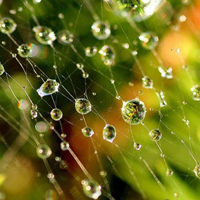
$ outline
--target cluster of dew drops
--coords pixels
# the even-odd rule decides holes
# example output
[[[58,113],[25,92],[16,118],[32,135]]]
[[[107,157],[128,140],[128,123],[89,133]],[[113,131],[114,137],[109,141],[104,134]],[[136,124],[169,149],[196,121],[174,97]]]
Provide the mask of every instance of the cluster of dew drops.
[[[138,99],[133,99],[126,101],[122,101],[121,115],[125,122],[131,125],[136,125],[143,122],[147,111],[143,102]],[[35,26],[33,31],[38,42],[44,45],[52,45],[55,40],[57,39],[59,43],[65,45],[73,42],[73,34],[66,30],[58,31],[57,37],[51,28],[44,26]],[[89,46],[85,48],[85,55],[88,57],[92,57],[99,53],[103,63],[110,68],[115,65],[115,60],[116,56],[114,48],[108,45],[104,45],[98,50],[96,46]],[[98,20],[91,25],[91,31],[94,37],[99,40],[107,40],[111,35],[111,29],[108,21],[105,22]],[[102,194],[100,185],[94,179],[86,179],[81,182],[83,186],[83,191],[88,198],[97,199]],[[158,36],[154,32],[148,31],[140,34],[138,38],[144,48],[148,50],[154,50],[158,44],[159,40]],[[47,79],[37,90],[38,95],[43,98],[44,97],[55,93],[59,91],[60,83],[54,79]],[[0,32],[9,36],[16,30],[17,26],[14,20],[8,17],[5,17],[0,20]],[[82,115],[86,115],[92,111],[92,105],[87,98],[77,98],[75,101],[75,110]],[[112,143],[117,135],[115,127],[110,124],[106,124],[102,130],[103,139]],[[33,43],[25,44],[19,45],[17,49],[18,55],[24,58],[31,57]],[[36,153],[42,159],[46,159],[51,156],[52,152],[50,147],[44,143],[37,146]],[[158,69],[162,77],[169,79],[173,78],[172,69],[161,66]],[[62,110],[58,108],[53,108],[50,113],[52,120],[57,121],[61,120],[63,116]],[[161,132],[157,127],[149,132],[149,136],[151,140],[156,142],[160,140],[162,136]],[[153,86],[153,80],[146,76],[144,76],[141,81],[144,88],[155,90]],[[193,100],[200,101],[200,87],[196,85],[191,88]],[[83,135],[86,137],[92,137],[94,134],[93,128],[87,126],[81,129]],[[155,91],[160,101],[160,106],[163,107],[167,105],[162,91]],[[30,113],[33,118],[37,118],[38,115],[37,106],[33,104]],[[63,140],[60,144],[61,150],[65,151],[70,149],[69,143]],[[77,68],[81,70],[85,79],[89,76],[84,70],[84,65],[78,62]],[[194,172],[198,177],[200,173],[199,166],[195,166]],[[5,71],[4,66],[0,63],[0,75],[3,75]],[[135,142],[134,143],[134,148],[140,151],[141,145]],[[166,175],[170,176],[174,173],[169,168]],[[132,53],[134,57],[138,53],[134,51]],[[114,80],[110,82],[114,85]]]

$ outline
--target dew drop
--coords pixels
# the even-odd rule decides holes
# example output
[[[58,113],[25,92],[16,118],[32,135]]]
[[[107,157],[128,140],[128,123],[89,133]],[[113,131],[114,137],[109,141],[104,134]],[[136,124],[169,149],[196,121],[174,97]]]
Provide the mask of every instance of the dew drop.
[[[47,79],[47,81],[42,84],[38,90],[37,88],[37,92],[39,95],[41,97],[53,94],[53,93],[58,92],[58,89],[60,84],[55,80],[51,79]]]
[[[68,150],[70,146],[68,142],[64,141],[60,143],[60,147],[62,151],[64,151]]]
[[[44,26],[37,26],[33,28],[34,33],[35,31],[35,36],[38,42],[45,45],[51,45],[56,39],[55,33],[49,28]]]
[[[195,86],[191,88],[192,96],[192,98],[196,101],[200,101],[200,87],[197,85],[195,85]]]
[[[164,98],[165,98],[164,95],[164,94],[161,90],[160,92],[156,92],[157,95],[159,99],[160,103],[160,107],[168,106],[167,105],[167,104]]]
[[[0,62],[0,76],[3,75],[3,74],[5,71],[4,67]]]
[[[8,17],[4,17],[6,18],[2,18],[0,21],[0,31],[4,34],[10,34],[12,33],[16,30],[17,24],[13,21],[14,20]]]
[[[142,78],[142,86],[145,88],[152,89],[153,87],[153,80],[146,76]]]
[[[83,72],[82,77],[86,79],[87,78],[89,77],[89,74],[84,71]]]
[[[135,125],[140,123],[144,118],[146,113],[146,109],[144,103],[142,101],[135,99],[134,99],[124,102],[121,110],[122,116],[125,122],[131,125]]]
[[[166,176],[172,176],[173,175],[173,171],[169,169],[167,169],[166,174]]]
[[[107,176],[107,172],[105,170],[101,170],[99,174],[101,175],[99,176],[106,177]]]
[[[63,31],[59,31],[57,35],[57,39],[59,43],[64,45],[72,43],[74,39],[74,35],[67,30],[61,30]]]
[[[93,36],[99,40],[104,40],[110,37],[111,32],[109,23],[108,22],[96,21],[96,23],[95,21],[91,27],[92,32]]]
[[[199,165],[196,165],[193,171],[196,177],[199,178],[200,178],[200,169]]]
[[[30,44],[23,44],[19,46],[17,50],[19,55],[22,57],[30,57],[30,54],[31,56],[33,46],[31,42]]]
[[[116,136],[116,131],[115,127],[109,124],[106,124],[104,128],[103,129],[103,139],[107,141],[112,143]]]
[[[92,136],[94,133],[93,129],[89,127],[85,127],[81,130],[83,134],[85,137],[92,137]]]
[[[89,100],[88,100],[84,98],[78,98],[80,99],[76,99],[75,103],[75,107],[76,111],[80,114],[84,114],[83,115],[87,114],[92,110],[92,106]]]
[[[30,111],[30,113],[32,117],[32,119],[33,119],[37,118],[38,114],[37,107],[36,108],[32,108]]]
[[[160,72],[162,77],[165,78],[169,79],[173,78],[172,69],[173,68],[166,68],[162,66],[158,67],[159,72]]]
[[[100,197],[102,193],[101,192],[101,186],[96,182],[92,180],[84,180],[82,181],[81,182],[83,187],[83,191],[86,196],[93,199],[98,199],[99,197],[99,195]]]
[[[149,132],[149,136],[152,141],[159,141],[161,139],[162,135],[161,131],[158,129],[154,129]]]
[[[82,70],[84,67],[85,66],[81,63],[77,63],[76,66],[79,70]]]
[[[38,157],[42,159],[45,159],[51,156],[52,152],[50,148],[50,147],[45,144],[42,144],[38,146],[36,150]]]
[[[155,49],[156,45],[157,46],[159,40],[157,36],[156,37],[155,33],[149,32],[146,32],[142,33],[139,37],[139,41],[140,39],[141,44],[143,47],[144,48],[148,50],[152,50]]]
[[[50,114],[51,118],[55,121],[59,121],[63,116],[63,114],[61,110],[57,108],[55,108],[51,110]]]
[[[174,195],[174,197],[179,197],[179,193],[175,192]]]
[[[140,150],[142,146],[141,144],[134,142],[134,145],[133,145],[136,150]]]
[[[85,50],[85,55],[88,57],[93,57],[95,54],[96,56],[96,54],[98,50],[96,46],[92,46],[90,47],[86,47]]]
[[[106,45],[104,45],[99,51],[100,56],[101,54],[101,58],[105,65],[109,65],[110,66],[114,65],[115,59],[115,53],[113,47]]]

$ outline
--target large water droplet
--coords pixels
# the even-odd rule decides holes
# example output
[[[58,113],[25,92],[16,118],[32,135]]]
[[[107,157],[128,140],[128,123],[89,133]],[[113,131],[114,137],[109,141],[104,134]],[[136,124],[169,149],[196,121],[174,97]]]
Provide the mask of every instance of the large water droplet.
[[[57,36],[58,38],[57,39],[60,44],[65,44],[63,45],[69,44],[73,42],[73,38],[74,38],[73,34],[71,33],[67,30],[61,30],[63,31],[59,31]]]
[[[55,80],[51,79],[47,79],[47,81],[42,84],[38,90],[37,88],[37,91],[39,95],[39,96],[43,97],[44,96],[50,95],[56,92],[58,92],[59,85],[61,85]]]
[[[149,136],[152,141],[159,141],[161,139],[162,135],[161,131],[158,129],[154,129],[149,132]]]
[[[75,108],[78,113],[83,114],[87,114],[92,110],[92,106],[89,100],[88,100],[84,98],[78,98],[80,99],[76,99],[75,104]]]
[[[108,38],[110,36],[111,32],[109,23],[100,21],[96,21],[96,23],[95,21],[91,27],[94,38],[95,37],[100,40],[104,40]]]
[[[32,43],[28,44],[23,44],[19,46],[17,50],[19,55],[22,57],[29,57],[31,55],[32,51],[32,47],[33,47]]]
[[[139,124],[144,118],[146,113],[146,109],[144,104],[143,102],[136,99],[134,99],[124,102],[123,103],[122,110],[121,108],[122,116],[123,118],[126,123],[133,125]]]
[[[40,159],[45,159],[51,156],[52,152],[50,148],[50,147],[45,144],[42,144],[38,146],[36,150],[38,157],[42,158]]]
[[[195,86],[191,88],[192,94],[192,98],[196,101],[200,101],[200,87],[197,85],[195,85]]]
[[[155,33],[149,32],[146,32],[142,33],[139,37],[140,42],[141,40],[141,44],[145,49],[149,50],[151,50],[155,49],[156,45],[157,46],[159,40],[157,36],[156,37]]]
[[[103,129],[103,139],[107,141],[112,143],[116,136],[116,131],[115,127],[109,124],[106,124],[104,128]]]
[[[55,109],[52,109],[51,113],[50,111],[51,118],[55,121],[59,121],[63,116],[63,114],[61,110],[57,108],[53,108]]]
[[[83,187],[83,191],[87,197],[94,199],[98,199],[99,196],[101,196],[101,186],[96,182],[92,180],[84,180],[81,182]]]
[[[17,24],[13,21],[14,20],[8,17],[4,17],[6,18],[2,18],[0,21],[0,31],[5,34],[10,34],[15,31],[15,30],[17,26]]]
[[[99,50],[99,52],[101,56],[101,58],[105,65],[110,65],[108,66],[114,65],[115,59],[114,61],[115,57],[115,53],[113,47],[105,45]]]
[[[47,45],[51,45],[56,39],[55,33],[49,28],[44,26],[36,26],[38,27],[34,27],[33,30],[35,32],[35,36],[39,43]]]
[[[85,127],[81,130],[83,134],[85,137],[92,137],[92,136],[94,133],[93,129],[89,127]]]

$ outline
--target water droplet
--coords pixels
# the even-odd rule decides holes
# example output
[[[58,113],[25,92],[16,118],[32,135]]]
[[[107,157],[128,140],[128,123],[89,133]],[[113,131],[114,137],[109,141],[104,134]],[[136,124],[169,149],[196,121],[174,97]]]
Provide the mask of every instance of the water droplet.
[[[164,94],[161,90],[160,92],[156,92],[157,95],[159,99],[160,103],[160,107],[168,106],[167,105],[167,104],[164,98],[165,98],[164,95]]]
[[[83,114],[87,114],[92,110],[92,106],[89,100],[88,100],[84,98],[78,98],[80,99],[76,99],[75,104],[75,108],[78,113]]]
[[[95,21],[91,27],[92,32],[93,36],[99,40],[103,40],[107,39],[110,35],[111,33],[110,26],[108,22],[96,21],[96,23]]]
[[[200,101],[200,86],[196,85],[195,86],[191,88],[192,94],[192,98],[196,101]]]
[[[96,54],[98,50],[96,46],[92,46],[90,47],[86,47],[85,49],[85,53],[87,57],[92,57]]]
[[[109,124],[106,124],[104,128],[103,129],[103,139],[107,141],[112,143],[116,136],[116,131],[115,127]]]
[[[169,169],[167,169],[166,174],[166,176],[172,176],[173,175],[173,171]]]
[[[101,175],[99,176],[106,177],[107,176],[107,172],[105,170],[101,170],[99,174]]]
[[[175,192],[174,195],[174,197],[179,197],[179,193]]]
[[[158,129],[154,129],[149,132],[149,136],[152,141],[159,141],[161,139],[162,135],[161,131]]]
[[[51,45],[56,39],[55,33],[49,28],[44,26],[37,26],[33,28],[34,33],[35,31],[35,36],[38,42],[45,45]]]
[[[105,45],[99,50],[99,52],[101,56],[101,58],[105,65],[109,65],[110,66],[114,65],[115,59],[114,61],[115,57],[115,53],[113,47]]]
[[[101,196],[101,186],[96,182],[92,180],[85,180],[81,181],[83,187],[83,191],[86,196],[93,199],[98,199],[99,196]]]
[[[117,95],[116,98],[117,100],[121,100],[121,96]]]
[[[55,121],[59,121],[63,116],[63,114],[61,110],[57,108],[55,108],[51,110],[50,114],[51,118]]]
[[[42,1],[40,0],[33,0],[33,3],[36,4],[40,3]]]
[[[41,97],[53,94],[53,93],[58,92],[58,89],[60,84],[55,80],[51,79],[47,79],[47,81],[42,84],[38,90],[37,88],[37,92],[39,95]]]
[[[134,145],[133,145],[136,150],[140,150],[142,146],[141,144],[134,142]]]
[[[84,67],[85,66],[81,63],[77,63],[76,66],[79,70],[82,70]]]
[[[32,108],[30,112],[30,113],[32,117],[32,119],[33,119],[37,118],[38,114],[37,108]]]
[[[5,71],[4,66],[0,63],[0,77]]]
[[[89,74],[84,71],[83,71],[82,75],[83,79],[84,77],[85,79],[89,77]]]
[[[162,66],[161,66],[159,67],[158,68],[159,72],[160,72],[162,77],[169,79],[173,78],[172,69],[173,68],[166,68]]]
[[[47,131],[49,127],[45,121],[39,121],[41,122],[37,122],[35,126],[36,131],[40,132],[41,133],[46,132]]]
[[[59,31],[57,36],[58,38],[57,39],[59,43],[64,45],[72,43],[74,39],[74,35],[67,30],[61,30],[63,31]]]
[[[142,84],[144,88],[152,89],[153,87],[153,80],[146,76],[142,78]]]
[[[81,130],[83,134],[85,137],[92,137],[92,136],[94,133],[93,129],[89,127],[85,127]]]
[[[156,37],[155,33],[149,32],[146,32],[142,33],[139,37],[140,42],[141,40],[141,45],[144,46],[142,47],[148,50],[152,50],[155,49],[156,45],[157,46],[159,40],[157,36]]]
[[[32,43],[28,44],[23,44],[19,46],[17,50],[19,55],[22,57],[30,57],[30,56],[32,52],[32,47],[33,47]]]
[[[122,46],[124,49],[129,49],[129,44],[127,43],[123,43]]]
[[[45,144],[42,144],[38,146],[36,150],[38,157],[42,159],[45,159],[51,156],[52,152],[50,148],[50,147]]]
[[[17,24],[13,21],[14,20],[8,17],[4,17],[6,18],[2,18],[0,21],[0,31],[5,34],[10,34],[16,30]]]
[[[62,138],[66,138],[68,136],[64,133],[62,133],[61,136]]]
[[[115,81],[114,79],[110,79],[112,85],[113,83],[114,85]]]
[[[182,101],[183,106],[184,105],[187,105],[187,101]]]
[[[135,99],[134,99],[124,102],[121,110],[122,114],[122,116],[125,122],[131,125],[135,125],[140,123],[144,118],[146,113],[146,109],[144,103],[142,101]]]
[[[184,121],[186,125],[189,125],[189,120],[188,120],[184,118],[183,121],[183,123]]]
[[[64,151],[68,150],[70,146],[68,142],[64,141],[60,143],[60,147],[62,151]]]
[[[67,161],[63,160],[59,163],[61,164],[59,166],[62,170],[63,168],[63,170],[68,168],[68,164]]]
[[[165,154],[163,153],[160,154],[161,157],[165,157]]]
[[[199,178],[200,178],[200,169],[199,165],[196,165],[193,171],[196,177]]]

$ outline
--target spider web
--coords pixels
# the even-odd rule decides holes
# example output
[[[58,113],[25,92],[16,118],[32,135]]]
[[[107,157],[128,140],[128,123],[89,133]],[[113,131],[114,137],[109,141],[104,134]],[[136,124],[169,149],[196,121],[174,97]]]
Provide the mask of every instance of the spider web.
[[[116,1],[75,0],[54,2],[33,0],[35,1],[5,1],[0,5],[1,17],[10,17],[17,23],[17,29],[11,34],[1,34],[0,61],[6,71],[1,76],[1,104],[0,108],[1,126],[1,143],[0,180],[1,188],[0,199],[43,199],[47,200],[64,199],[88,199],[87,193],[82,190],[83,180],[91,180],[101,185],[101,194],[99,199],[184,199],[198,199],[199,187],[199,168],[198,164],[199,156],[199,102],[193,99],[191,88],[199,84],[199,32],[198,17],[199,6],[198,2],[180,1],[166,1],[151,17],[134,21],[131,17],[114,6]],[[61,30],[68,30],[73,36],[73,41],[66,45],[62,45],[56,40],[50,45],[43,45],[36,40],[33,28],[40,25],[51,28],[56,35]],[[121,112],[123,103],[132,99],[138,99],[144,103],[147,112],[143,121],[136,125],[129,125],[123,120]],[[115,53],[114,65],[108,66],[103,62],[98,51],[92,58],[85,55],[85,48],[94,46],[99,50],[106,45],[111,46]],[[93,36],[91,29],[92,24],[98,20],[105,21],[110,24],[111,36],[104,40],[99,40]],[[138,38],[142,33],[149,31],[155,32],[159,39],[159,43],[155,49],[146,50],[141,44]],[[48,79],[56,80],[60,85],[59,90],[53,94],[41,97],[36,90]],[[75,108],[75,101],[81,98],[89,100],[92,106],[92,111],[85,115],[79,114]],[[109,142],[103,139],[102,132],[105,124],[110,124],[116,128],[117,135],[113,142]],[[17,53],[17,48],[24,43],[32,43],[32,54],[27,58],[20,57]],[[36,150],[41,144],[45,144],[52,150],[52,155],[46,159],[42,159],[37,156]],[[149,131],[159,128],[163,137],[158,141],[152,141],[149,136]],[[55,121],[51,118],[50,113],[55,108],[59,108],[63,114],[62,120]],[[153,87],[149,89],[143,87],[142,80],[146,75],[153,80]],[[83,135],[81,129],[87,126],[92,127],[94,135],[88,138]],[[60,148],[60,142],[67,141],[70,147],[65,151]],[[166,78],[165,70],[172,69],[172,78]],[[134,148],[134,144],[142,145],[138,149]]]

